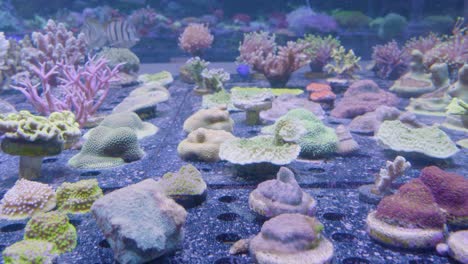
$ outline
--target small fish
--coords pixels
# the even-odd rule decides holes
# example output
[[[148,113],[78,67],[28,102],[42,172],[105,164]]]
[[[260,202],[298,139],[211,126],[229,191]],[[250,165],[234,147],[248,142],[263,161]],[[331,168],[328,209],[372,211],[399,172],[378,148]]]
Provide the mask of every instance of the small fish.
[[[98,49],[104,46],[108,45],[112,47],[121,48],[130,48],[134,46],[139,40],[134,26],[126,20],[121,19],[112,21],[108,23],[104,24],[95,19],[87,19],[84,24],[81,31],[85,36],[85,40],[89,48],[94,49]]]
[[[249,78],[250,72],[250,67],[246,64],[239,64],[236,69],[236,70],[240,77],[245,79]]]

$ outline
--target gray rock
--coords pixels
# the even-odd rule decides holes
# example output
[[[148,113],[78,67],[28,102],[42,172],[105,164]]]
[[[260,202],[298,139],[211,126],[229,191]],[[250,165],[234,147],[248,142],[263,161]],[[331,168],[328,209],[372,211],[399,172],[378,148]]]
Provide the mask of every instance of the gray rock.
[[[179,205],[159,191],[159,189],[155,181],[150,178],[136,184],[117,190],[106,195],[95,202],[91,209],[99,227],[105,236],[114,253],[114,259],[121,264],[133,264],[146,262],[157,258],[165,254],[175,251],[183,239],[183,227],[187,213],[184,208]]]

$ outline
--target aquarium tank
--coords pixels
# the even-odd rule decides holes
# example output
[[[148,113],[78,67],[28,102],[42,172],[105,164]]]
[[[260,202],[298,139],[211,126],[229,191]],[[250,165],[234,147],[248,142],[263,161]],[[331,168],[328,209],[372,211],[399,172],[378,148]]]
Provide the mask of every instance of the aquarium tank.
[[[148,263],[209,264],[437,264],[468,263],[468,0],[83,0],[0,0],[0,264],[138,264]]]

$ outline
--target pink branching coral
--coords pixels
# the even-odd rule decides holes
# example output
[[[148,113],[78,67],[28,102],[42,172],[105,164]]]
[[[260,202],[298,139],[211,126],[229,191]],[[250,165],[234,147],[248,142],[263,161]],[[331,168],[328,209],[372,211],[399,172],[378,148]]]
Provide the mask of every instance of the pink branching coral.
[[[25,74],[17,77],[17,85],[11,87],[20,91],[40,114],[47,115],[53,112],[67,110],[71,111],[75,114],[77,122],[82,126],[88,121],[88,118],[94,115],[103,102],[108,93],[110,87],[110,83],[117,77],[121,64],[119,64],[112,69],[107,66],[107,60],[100,58],[92,58],[83,66],[75,66],[64,63],[60,63],[47,70],[47,66],[45,62],[40,63],[39,67],[32,65],[31,69],[41,82],[34,84],[29,75]],[[54,89],[50,82],[50,78],[57,78],[60,84]],[[42,87],[42,93],[38,94],[39,87]]]
[[[43,33],[39,32],[33,32],[31,37],[32,41],[32,46],[24,46],[21,52],[22,62],[28,71],[33,72],[33,68],[43,63],[46,71],[51,70],[57,63],[61,62],[75,66],[84,61],[86,50],[86,43],[84,39],[84,34],[79,34],[76,38],[71,31],[68,31],[63,23],[56,23],[50,19],[44,29]],[[51,84],[55,84],[57,80],[52,76],[49,80]]]
[[[242,61],[252,66],[254,70],[264,74],[270,83],[272,87],[284,87],[289,79],[292,73],[308,63],[309,63],[310,59],[309,55],[307,55],[306,50],[309,46],[309,44],[289,41],[286,46],[277,46],[274,41],[274,36],[269,36],[267,33],[262,32],[258,33],[253,33],[244,35],[244,40],[241,44],[239,49],[240,53],[238,60]],[[265,42],[261,43],[263,39]]]
[[[190,23],[185,29],[179,38],[179,47],[185,51],[194,55],[198,55],[205,49],[210,48],[213,42],[214,38],[207,27],[202,24],[194,23]]]
[[[405,56],[410,57],[413,50],[418,50],[422,53],[425,54],[433,48],[442,42],[441,38],[436,34],[432,33],[431,32],[428,36],[416,38],[413,38],[407,41],[403,49]]]
[[[398,78],[405,70],[407,68],[408,62],[405,58],[404,53],[399,47],[396,41],[394,40],[384,45],[376,45],[373,49],[372,59],[374,64],[373,70],[378,77],[384,79],[388,78],[393,79]]]

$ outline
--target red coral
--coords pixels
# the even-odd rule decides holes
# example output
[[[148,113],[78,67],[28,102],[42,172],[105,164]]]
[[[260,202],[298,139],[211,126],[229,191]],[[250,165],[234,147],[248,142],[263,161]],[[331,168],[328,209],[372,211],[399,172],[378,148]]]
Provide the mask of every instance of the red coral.
[[[306,90],[311,92],[309,98],[311,101],[318,102],[327,102],[332,101],[336,99],[336,95],[332,92],[331,86],[327,84],[317,83],[310,83],[306,88]]]
[[[421,181],[427,186],[429,187],[438,205],[447,212],[449,220],[456,220],[459,218],[468,218],[468,180],[462,176],[454,173],[446,172],[435,166],[430,166],[423,169],[420,176]]]
[[[446,221],[444,214],[437,206],[429,188],[419,179],[415,179],[401,186],[396,194],[384,197],[377,207],[376,217],[390,224],[410,228],[442,228]]]

